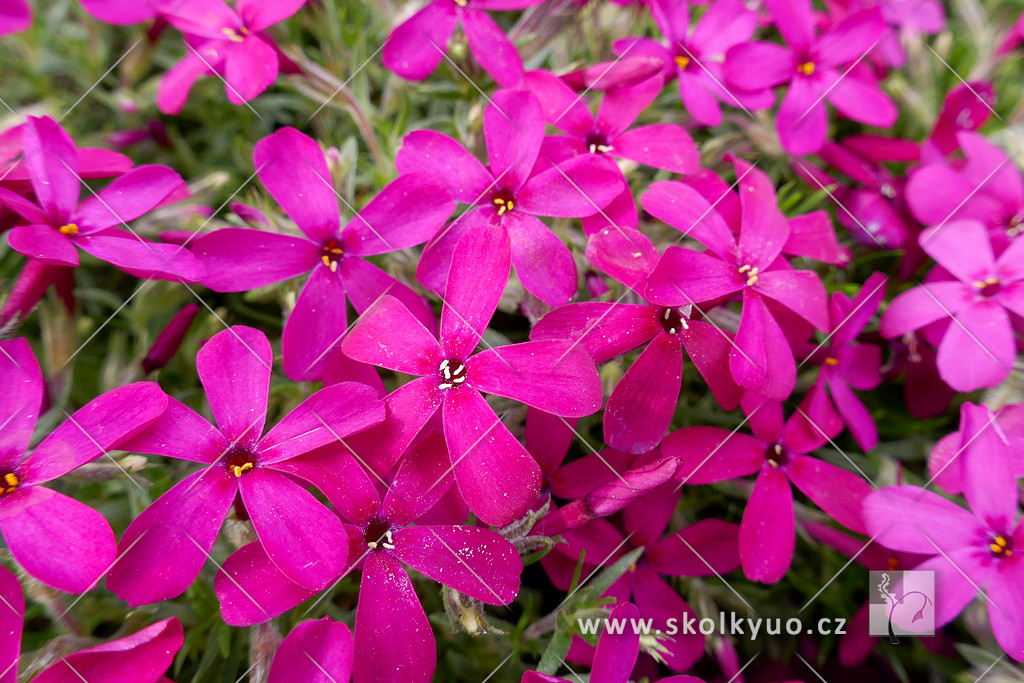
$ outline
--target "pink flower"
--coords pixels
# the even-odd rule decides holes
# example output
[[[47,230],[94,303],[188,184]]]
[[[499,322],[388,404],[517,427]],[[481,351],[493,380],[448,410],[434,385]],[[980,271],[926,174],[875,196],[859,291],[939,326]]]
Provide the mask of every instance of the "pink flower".
[[[350,679],[353,666],[353,641],[351,633],[346,625],[325,617],[315,621],[306,621],[295,626],[279,645],[270,668],[268,683],[291,683],[299,680],[305,683],[341,683]]]
[[[757,478],[744,512],[739,534],[740,556],[745,575],[752,580],[774,583],[784,576],[792,561],[795,544],[795,525],[792,484],[841,524],[861,534],[865,531],[860,505],[872,489],[862,477],[807,454],[826,444],[829,435],[798,413],[784,422],[782,404],[775,402],[756,403],[747,399],[744,406],[754,437],[714,427],[688,427],[670,434],[661,445],[664,455],[683,458],[682,481],[688,484],[710,483],[757,473]]]
[[[456,141],[438,132],[422,130],[407,134],[395,163],[401,173],[430,168],[447,181],[456,201],[474,206],[432,239],[424,249],[416,274],[422,283],[435,292],[442,292],[455,245],[463,235],[487,225],[497,225],[509,234],[516,273],[525,288],[550,306],[567,302],[577,291],[576,264],[568,248],[537,216],[582,217],[597,213],[625,188],[621,172],[610,159],[597,155],[583,155],[560,161],[542,156],[545,127],[541,106],[533,94],[519,91],[498,91],[484,113],[484,132],[490,164],[485,167]],[[547,168],[537,173],[538,164]]]
[[[743,300],[742,314],[728,364],[736,383],[767,398],[781,400],[789,396],[795,384],[796,366],[788,340],[768,303],[779,304],[820,330],[827,328],[826,293],[818,276],[815,272],[793,270],[780,255],[791,234],[791,227],[776,205],[774,190],[766,174],[736,159],[742,213],[742,226],[738,240],[712,206],[690,187],[678,182],[662,181],[651,184],[640,201],[648,212],[706,245],[709,250],[700,252],[679,246],[669,246],[652,272],[647,285],[646,296],[649,301],[665,306],[693,306],[740,292]]]
[[[394,29],[384,44],[382,58],[384,66],[405,79],[418,81],[427,78],[445,58],[448,43],[457,26],[461,24],[470,51],[484,70],[502,87],[513,87],[523,75],[522,61],[515,47],[499,26],[484,10],[518,10],[540,4],[541,0],[433,0],[414,15]]]
[[[128,636],[82,650],[62,655],[57,661],[34,675],[32,680],[41,683],[80,683],[84,681],[120,681],[135,683],[156,683],[167,680],[164,675],[184,641],[182,625],[177,618],[171,617],[152,624]],[[0,676],[1,683],[15,683],[18,679],[18,660],[25,614],[25,600],[18,580],[8,569],[0,568],[0,646],[0,666],[4,667]]]
[[[934,270],[936,277],[897,296],[882,316],[881,329],[883,336],[891,338],[931,325],[938,345],[937,366],[941,378],[957,391],[968,391],[995,386],[1010,374],[1016,354],[1016,347],[1010,315],[1024,316],[1024,273],[1018,253],[1024,254],[1024,240],[1015,237],[997,258],[993,253],[992,241],[984,225],[976,220],[953,220],[921,232],[920,245],[952,277],[947,279]]]
[[[385,292],[401,301],[422,320],[429,321],[433,314],[420,296],[366,258],[419,245],[437,232],[454,207],[447,186],[430,173],[405,174],[390,183],[342,227],[337,198],[324,154],[314,140],[293,128],[284,128],[258,142],[252,156],[259,178],[304,234],[300,237],[247,228],[224,228],[194,239],[193,252],[206,267],[205,285],[217,291],[244,291],[311,273],[284,328],[282,340],[285,373],[294,380],[320,380],[329,351],[337,346],[348,325],[347,297],[359,313]]]
[[[255,98],[276,80],[279,68],[279,57],[276,42],[265,32],[269,27],[290,17],[304,5],[307,0],[238,0],[234,8],[222,0],[157,0],[159,15],[184,34],[188,51],[184,58],[162,78],[157,95],[157,105],[164,114],[176,114],[180,112],[195,81],[203,75],[216,74],[223,79],[228,100],[233,104],[241,104]]]
[[[102,22],[117,25],[129,25],[148,21],[155,18],[158,14],[157,5],[162,2],[169,5],[178,0],[81,0],[82,7],[91,15]]]
[[[356,683],[417,683],[430,681],[435,670],[436,648],[431,627],[403,564],[472,598],[488,604],[508,605],[517,595],[522,564],[512,543],[490,529],[460,525],[430,523],[424,518],[452,484],[442,437],[430,433],[409,450],[382,500],[373,482],[346,450],[334,450],[328,475],[339,483],[328,495],[344,519],[351,546],[346,573],[361,564],[362,573],[356,610],[353,679]],[[215,583],[224,621],[235,626],[264,622],[312,596],[314,592],[295,585],[279,572],[256,542],[240,549],[226,561]]]
[[[460,239],[454,250],[441,319],[439,340],[396,299],[385,294],[364,313],[341,345],[345,354],[355,360],[419,377],[394,391],[388,401],[400,395],[401,440],[407,444],[439,408],[459,490],[472,510],[487,524],[507,525],[534,504],[540,489],[541,472],[536,462],[485,402],[480,391],[507,397],[564,417],[582,417],[601,408],[601,382],[586,350],[565,341],[538,341],[493,348],[474,354],[507,282],[511,260],[511,248],[506,231],[483,224]]]
[[[1024,630],[1020,617],[1024,610],[1024,551],[1024,524],[1020,523],[1017,481],[1012,472],[1010,446],[987,408],[966,403],[961,410],[963,488],[969,510],[917,486],[905,485],[883,488],[871,494],[865,502],[864,511],[868,531],[880,544],[895,550],[931,556],[915,569],[935,572],[935,626],[945,625],[958,615],[972,598],[981,592],[987,605],[989,619],[996,641],[1014,659],[1024,662]]]
[[[0,187],[0,203],[17,212],[22,219],[8,234],[11,247],[26,256],[51,265],[78,266],[79,258],[76,247],[137,277],[194,281],[202,275],[202,267],[188,251],[173,245],[151,243],[131,232],[118,229],[170,199],[175,198],[185,189],[182,178],[170,168],[155,165],[136,167],[81,203],[82,178],[76,169],[81,157],[71,138],[53,118],[30,118],[23,128],[24,162],[37,200],[33,201]]]
[[[255,329],[236,325],[215,335],[198,353],[196,367],[218,427],[213,426],[187,406],[171,398],[166,412],[148,429],[124,444],[126,449],[203,463],[205,467],[173,486],[134,520],[121,538],[118,561],[108,579],[109,588],[133,605],[147,604],[179,595],[192,583],[205,561],[226,516],[237,497],[269,556],[287,577],[305,586],[319,590],[340,572],[346,560],[346,535],[337,518],[295,479],[308,481],[310,465],[298,456],[382,421],[383,405],[371,388],[350,382],[327,387],[304,401],[263,436],[273,356],[267,337]]]
[[[928,471],[936,484],[949,493],[957,494],[963,491],[964,478],[962,453],[961,449],[964,442],[964,431],[969,426],[961,423],[961,429],[942,438],[936,443],[929,456]],[[1010,469],[1015,478],[1024,478],[1024,404],[1020,403],[1000,408],[994,415],[990,415],[994,427],[998,427],[1010,448]],[[961,417],[962,422],[965,414],[962,410]]]
[[[115,538],[108,522],[99,512],[44,485],[118,447],[153,421],[164,411],[168,399],[155,383],[136,383],[105,393],[69,416],[67,420],[29,451],[29,445],[42,403],[44,386],[40,368],[27,342],[20,338],[0,343],[0,387],[0,450],[0,530],[12,555],[26,572],[46,584],[65,592],[80,593],[90,590],[109,569],[115,558]]]
[[[897,119],[898,109],[870,75],[842,68],[857,62],[885,36],[886,26],[877,7],[861,10],[843,17],[821,36],[815,36],[811,0],[766,0],[767,7],[787,46],[758,42],[739,44],[728,51],[724,69],[726,84],[746,90],[756,91],[787,83],[789,87],[778,112],[777,127],[783,148],[792,154],[802,155],[816,152],[826,141],[828,125],[825,100],[847,117],[869,125],[889,128]]]
[[[758,15],[736,0],[720,0],[710,4],[694,27],[690,26],[690,0],[656,0],[650,4],[650,11],[664,39],[661,43],[649,38],[628,38],[617,41],[614,47],[616,54],[633,58],[646,57],[659,60],[663,65],[665,79],[677,78],[680,97],[687,111],[699,123],[710,127],[721,124],[722,114],[719,101],[735,107],[751,109],[765,109],[772,106],[774,98],[771,92],[759,88],[757,92],[725,87],[722,58],[730,48],[748,42],[758,24]]]

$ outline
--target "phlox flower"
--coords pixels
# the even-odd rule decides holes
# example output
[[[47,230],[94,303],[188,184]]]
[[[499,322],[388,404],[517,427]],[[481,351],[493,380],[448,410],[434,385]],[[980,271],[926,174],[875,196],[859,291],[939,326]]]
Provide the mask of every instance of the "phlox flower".
[[[487,604],[508,605],[518,593],[522,564],[518,553],[510,542],[491,529],[446,523],[436,524],[423,519],[452,484],[443,438],[431,432],[413,446],[402,461],[383,499],[368,475],[347,452],[336,447],[330,472],[324,474],[339,481],[328,495],[345,521],[350,545],[348,571],[360,565],[362,569],[355,620],[353,680],[357,683],[418,683],[431,681],[436,663],[436,647],[431,627],[404,566]],[[243,547],[226,561],[215,583],[224,620],[235,626],[264,622],[316,594],[292,583],[275,568],[257,542]]]
[[[577,291],[576,263],[564,242],[535,216],[582,217],[596,213],[624,190],[623,174],[609,158],[595,154],[582,155],[561,161],[543,156],[545,124],[541,106],[535,96],[528,92],[505,90],[497,92],[484,112],[483,131],[490,163],[485,167],[455,140],[441,133],[422,129],[406,135],[395,165],[402,173],[432,169],[447,182],[456,201],[474,206],[438,234],[425,247],[416,273],[420,281],[431,290],[442,293],[455,245],[463,235],[487,225],[498,225],[509,234],[515,271],[524,288],[551,306],[567,302]]]
[[[818,275],[812,271],[793,270],[781,255],[791,233],[790,225],[776,206],[774,190],[766,174],[737,160],[742,223],[738,240],[710,204],[689,186],[673,181],[660,181],[651,185],[640,201],[649,213],[706,245],[709,249],[702,253],[675,244],[666,250],[650,275],[645,295],[650,302],[669,307],[692,306],[742,292],[742,313],[729,361],[730,370],[737,384],[769,399],[782,400],[789,396],[795,384],[796,366],[790,344],[768,301],[793,313],[820,330],[827,328],[826,293]]]
[[[26,256],[50,265],[75,266],[79,264],[78,248],[137,277],[193,281],[200,277],[203,268],[188,251],[175,245],[151,243],[131,232],[118,229],[167,201],[178,197],[185,188],[181,177],[170,168],[155,165],[141,166],[125,173],[105,188],[79,203],[83,180],[76,167],[82,158],[67,132],[50,117],[30,117],[23,129],[23,162],[28,171],[36,201],[0,187],[0,202],[22,217],[8,235],[10,247]]]
[[[352,359],[420,377],[399,387],[391,396],[401,395],[400,410],[402,437],[407,444],[439,408],[455,477],[463,498],[484,523],[506,525],[532,506],[541,487],[541,472],[536,462],[485,401],[480,392],[504,396],[564,417],[580,417],[595,412],[603,402],[600,381],[593,362],[583,348],[565,341],[538,341],[515,344],[473,353],[494,312],[507,281],[512,256],[507,231],[483,224],[465,235],[455,247],[445,293],[438,339],[395,298],[383,295],[361,317],[342,343],[342,351]]]
[[[979,592],[984,596],[991,626],[997,643],[1014,659],[1024,662],[1024,626],[1018,616],[1024,611],[1024,551],[1024,526],[1021,522],[1018,498],[1018,483],[1012,471],[1009,444],[987,408],[965,403],[961,408],[962,454],[962,482],[968,510],[919,486],[903,485],[883,488],[871,494],[863,504],[868,533],[879,543],[894,550],[930,556],[914,569],[935,572],[935,626],[942,626],[954,619]]]
[[[394,29],[385,42],[382,52],[383,65],[405,79],[417,81],[427,78],[445,58],[448,44],[457,26],[461,25],[470,51],[484,70],[502,87],[513,87],[523,75],[522,61],[515,47],[498,24],[488,15],[487,10],[520,10],[540,4],[541,0],[433,0]]]
[[[648,57],[662,62],[664,79],[676,78],[681,101],[694,120],[705,126],[718,126],[722,119],[720,101],[732,106],[747,109],[767,109],[775,102],[773,94],[766,90],[749,91],[735,87],[726,87],[722,59],[729,49],[749,41],[758,25],[758,15],[736,0],[719,0],[711,4],[692,28],[690,18],[690,0],[655,0],[649,4],[651,14],[663,37],[662,43],[650,38],[628,38],[615,41],[614,50],[620,57]]]
[[[13,557],[27,573],[44,583],[62,591],[79,594],[93,588],[115,560],[115,538],[109,524],[99,512],[44,485],[97,458],[111,449],[121,448],[124,441],[146,427],[164,411],[168,398],[155,383],[145,382],[131,384],[103,394],[69,416],[67,420],[29,451],[29,445],[43,400],[44,385],[40,368],[25,338],[0,342],[0,422],[0,531]]]
[[[1024,240],[1015,237],[998,257],[993,253],[993,239],[984,225],[978,221],[957,219],[925,230],[920,237],[921,246],[945,271],[935,270],[925,283],[902,293],[888,306],[881,319],[881,333],[888,338],[900,337],[910,331],[930,326],[938,345],[937,366],[940,377],[956,391],[969,391],[994,386],[1009,376],[1016,354],[1016,344],[1010,315],[1024,316]]]
[[[848,66],[857,62],[883,38],[887,27],[877,6],[860,10],[838,20],[823,34],[816,36],[811,0],[766,0],[766,5],[787,46],[758,42],[742,43],[730,49],[726,56],[724,70],[725,84],[745,90],[756,91],[788,83],[788,89],[778,112],[777,127],[782,147],[791,154],[802,155],[814,153],[826,142],[828,123],[825,102],[831,103],[845,116],[865,124],[887,128],[894,124],[899,114],[895,105],[870,75],[859,72]]]
[[[928,471],[934,482],[947,492],[957,494],[963,491],[964,474],[963,470],[962,447],[964,440],[963,430],[969,426],[962,423],[960,429],[940,439],[929,454]],[[1018,403],[1000,408],[992,417],[994,425],[998,427],[1009,446],[1011,472],[1015,478],[1024,478],[1024,403]]]
[[[873,449],[878,440],[877,427],[869,412],[853,391],[875,389],[881,382],[882,349],[877,345],[856,343],[861,332],[875,314],[885,295],[886,278],[880,273],[874,273],[865,281],[856,297],[852,300],[840,291],[832,295],[829,308],[830,324],[825,342],[817,346],[807,345],[798,348],[802,354],[808,353],[808,362],[822,366],[819,374],[801,407],[813,421],[829,433],[837,432],[844,423],[856,442],[865,452]],[[823,426],[836,425],[838,429]]]
[[[342,226],[336,194],[324,154],[314,140],[293,128],[284,128],[256,143],[252,158],[261,182],[302,231],[303,236],[286,235],[252,228],[225,228],[194,239],[191,249],[207,269],[202,283],[216,291],[243,291],[311,273],[284,328],[282,343],[285,373],[295,380],[320,380],[328,352],[337,346],[348,325],[346,296],[360,313],[385,292],[401,301],[422,320],[430,321],[433,313],[419,295],[366,259],[420,244],[435,234],[455,207],[445,183],[430,174],[421,172],[404,174],[390,183],[373,199]]]
[[[743,391],[732,379],[729,370],[730,338],[712,325],[701,320],[691,306],[660,306],[652,303],[580,302],[557,307],[540,320],[531,331],[531,340],[567,339],[578,343],[590,353],[595,363],[601,364],[645,343],[646,347],[626,372],[609,397],[603,421],[605,442],[611,447],[631,453],[641,453],[656,447],[666,433],[678,403],[682,379],[684,354],[690,358],[721,405],[729,411],[738,405]],[[643,282],[658,260],[658,252],[642,233],[607,228],[590,237],[587,254],[595,266],[640,289],[643,298]]]
[[[124,449],[202,463],[205,467],[180,481],[136,517],[121,538],[118,561],[107,580],[110,589],[133,605],[147,604],[179,595],[192,583],[202,566],[233,503],[247,515],[267,553],[286,576],[305,586],[320,590],[341,570],[346,560],[346,537],[338,519],[301,484],[309,467],[298,456],[382,421],[384,407],[371,388],[351,382],[326,387],[304,401],[263,436],[273,356],[267,337],[255,329],[236,325],[215,335],[200,350],[195,363],[217,426],[212,425],[186,405],[170,398],[166,412],[149,428],[124,444]]]
[[[184,642],[182,625],[177,618],[171,617],[152,624],[128,636],[82,650],[61,655],[56,661],[31,678],[40,683],[76,683],[97,681],[121,681],[133,683],[158,683],[169,680],[163,676]],[[0,683],[15,683],[19,680],[18,663],[25,612],[25,601],[19,581],[9,570],[0,567],[0,667]]]
[[[661,445],[663,454],[684,459],[680,475],[685,484],[711,483],[756,473],[757,478],[744,511],[739,533],[739,550],[744,574],[751,580],[774,584],[784,576],[792,561],[795,545],[795,517],[792,484],[842,525],[859,533],[866,532],[860,507],[872,488],[862,477],[807,454],[826,444],[829,436],[798,412],[785,421],[781,403],[748,401],[744,405],[754,437],[714,427],[688,427],[670,434]]]
[[[304,5],[307,0],[237,0],[233,8],[222,0],[156,0],[159,15],[175,28],[183,33],[188,51],[179,63],[163,76],[157,94],[157,105],[164,114],[178,114],[183,107],[194,82],[203,75],[216,74],[223,79],[228,102],[238,105],[254,99],[276,80],[280,64],[277,44],[266,32],[269,27],[290,17]]]

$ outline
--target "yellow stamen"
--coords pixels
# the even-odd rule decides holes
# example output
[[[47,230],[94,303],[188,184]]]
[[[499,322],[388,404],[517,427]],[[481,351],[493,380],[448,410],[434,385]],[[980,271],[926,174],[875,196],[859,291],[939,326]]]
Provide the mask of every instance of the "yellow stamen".
[[[797,66],[797,71],[801,73],[806,76],[812,76],[815,72],[815,63],[808,61],[803,63],[802,63]]]
[[[57,228],[60,233],[70,237],[78,234],[79,230],[78,226],[74,223],[70,223]]]
[[[456,5],[460,7],[466,7],[468,4],[468,0],[454,0]]]
[[[330,266],[331,262],[330,258],[326,255],[322,255],[322,261],[325,266]]]
[[[830,356],[825,359],[825,364],[830,366],[834,366],[838,365],[839,361],[835,358]]]
[[[686,69],[690,62],[690,57],[680,55],[674,58],[675,63],[679,69]]]
[[[222,34],[226,36],[226,38],[232,42],[243,42],[244,38],[243,36],[249,33],[244,27],[238,30],[233,29],[229,27],[225,27],[221,29]]]
[[[747,265],[743,265],[737,269],[740,274],[747,274],[746,286],[754,286],[758,281],[759,267]]]
[[[983,281],[976,281],[972,283],[976,288],[981,289],[985,288],[986,286],[999,284],[998,278],[994,277],[990,277]]]
[[[241,476],[246,471],[253,469],[254,465],[250,462],[246,462],[241,465],[234,465],[230,467],[236,478]]]
[[[498,209],[498,215],[500,216],[512,211],[515,206],[514,200],[510,199],[507,200],[499,197],[493,199],[493,203]]]
[[[890,556],[887,561],[887,571],[895,571],[899,565],[899,561],[897,557],[893,556]]]
[[[989,546],[990,550],[996,555],[1001,555],[1005,557],[1010,557],[1014,552],[1008,548],[1008,542],[1006,538],[1002,536],[997,536]]]
[[[19,478],[15,474],[11,473],[4,474],[4,481],[9,485],[2,491],[5,493],[12,493],[16,490],[20,483]]]

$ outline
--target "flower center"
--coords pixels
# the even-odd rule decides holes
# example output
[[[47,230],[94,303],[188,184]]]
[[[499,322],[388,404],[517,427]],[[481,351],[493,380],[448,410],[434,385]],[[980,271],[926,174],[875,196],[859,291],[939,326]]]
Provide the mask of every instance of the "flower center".
[[[339,261],[344,253],[343,249],[337,240],[330,240],[323,245],[321,249],[322,254],[321,259],[324,265],[330,268],[331,272],[337,272]]]
[[[891,555],[887,560],[886,565],[887,571],[894,571],[900,566],[899,559],[895,555]]]
[[[981,296],[988,298],[994,296],[1000,292],[1003,287],[997,277],[990,277],[982,281],[976,281],[972,283],[974,287],[978,289]]]
[[[1015,215],[1008,220],[1006,226],[1006,232],[1008,236],[1014,237],[1024,232],[1024,211]]]
[[[613,150],[612,146],[608,144],[607,136],[601,133],[593,132],[586,137],[586,144],[591,154],[592,153],[606,153]]]
[[[742,265],[738,268],[738,272],[742,275],[746,276],[746,286],[754,286],[758,281],[759,266]]]
[[[786,448],[780,443],[776,443],[769,446],[765,452],[765,457],[768,464],[773,468],[777,468],[785,465],[788,463],[790,456]]]
[[[691,61],[689,57],[684,55],[677,55],[674,59],[676,66],[681,70],[685,70],[689,65]]]
[[[465,365],[461,360],[453,359],[444,359],[439,366],[439,374],[442,382],[439,386],[440,389],[450,389],[461,385],[467,380],[467,369]]]
[[[839,364],[839,360],[832,356],[830,356],[825,359],[824,363],[829,366],[835,366]]]
[[[663,329],[670,334],[676,335],[682,330],[689,330],[688,319],[691,307],[686,305],[685,307],[669,308],[663,308],[659,316],[659,321]]]
[[[14,473],[8,473],[3,476],[3,479],[6,485],[0,491],[2,493],[7,494],[15,492],[20,484],[19,478]]]
[[[805,76],[812,76],[815,72],[815,64],[810,61],[806,61],[801,63],[797,66],[797,71]]]
[[[70,237],[74,236],[78,234],[79,230],[78,226],[74,223],[69,223],[58,228],[58,232],[66,236]]]
[[[468,0],[454,0],[455,4],[460,7],[466,7],[468,4]]]
[[[245,473],[255,468],[256,460],[252,453],[243,449],[238,449],[231,453],[226,460],[226,467],[237,479]]]
[[[1013,555],[1012,543],[1004,535],[996,535],[991,539],[988,548],[995,557],[1007,558]]]
[[[221,29],[222,34],[231,42],[242,42],[250,33],[248,29],[244,27],[237,29],[238,30],[229,27],[225,27]]]
[[[391,527],[387,520],[379,518],[373,518],[367,526],[364,532],[364,541],[369,549],[374,550],[381,548],[390,550],[394,549],[393,538]]]
[[[492,202],[497,209],[498,215],[500,216],[512,211],[515,207],[515,199],[513,194],[507,190],[499,190],[493,195]]]

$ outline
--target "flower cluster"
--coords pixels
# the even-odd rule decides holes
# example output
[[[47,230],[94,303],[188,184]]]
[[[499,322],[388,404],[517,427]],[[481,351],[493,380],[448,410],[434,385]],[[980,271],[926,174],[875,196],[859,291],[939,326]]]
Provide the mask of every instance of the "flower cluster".
[[[273,124],[253,108],[284,71],[304,93],[329,79],[284,29],[327,14],[303,0],[81,0],[93,23],[148,24],[149,47],[169,28],[181,32],[185,50],[148,93],[173,131],[200,77],[219,78],[228,100],[267,124],[234,172],[257,182],[228,214],[203,205],[202,189],[170,167],[77,143],[62,118],[29,114],[0,134],[0,228],[21,273],[4,298],[0,324],[0,530],[18,576],[0,567],[1,681],[16,680],[27,594],[68,624],[59,595],[108,591],[152,623],[38,655],[32,680],[155,682],[192,656],[194,619],[163,608],[180,601],[216,601],[218,626],[249,628],[254,681],[421,682],[452,669],[433,612],[447,611],[452,628],[502,643],[523,683],[556,682],[586,666],[594,682],[744,680],[736,642],[721,634],[666,635],[676,619],[712,617],[789,585],[803,558],[837,552],[869,569],[934,571],[937,627],[949,626],[980,594],[986,618],[970,620],[972,636],[991,637],[1008,659],[1024,663],[1024,528],[1020,514],[1024,401],[1015,403],[1016,362],[1024,320],[1024,184],[1010,145],[986,130],[998,90],[993,82],[967,82],[949,91],[927,127],[908,124],[895,82],[947,20],[939,2],[767,0],[760,8],[731,0],[654,0],[626,10],[592,0],[573,10],[640,19],[601,48],[608,61],[565,66],[570,29],[547,36],[552,10],[537,0],[437,0],[394,18],[378,60],[390,85],[371,97],[404,97],[469,73],[472,104],[416,121],[364,122],[357,97],[338,81],[364,140],[378,160],[371,179],[358,181],[320,127],[276,107]],[[55,334],[57,310],[72,334],[96,335],[79,290],[111,270],[137,294],[153,280],[188,299],[130,373],[94,372],[95,390],[68,392]],[[843,666],[857,666],[873,657],[863,608],[836,649]],[[892,415],[935,419],[913,433],[931,457],[902,456]],[[598,639],[577,627],[583,617],[650,621],[654,634],[608,631]],[[0,0],[0,35],[27,30],[34,18],[23,0]],[[374,127],[395,129],[393,148],[382,152]],[[1017,45],[1011,33],[992,60],[1011,59]],[[811,605],[836,577],[826,577],[800,601]],[[779,664],[757,680],[799,676]],[[925,643],[947,653],[952,629]],[[529,39],[566,40],[547,52]],[[45,300],[53,286],[65,310]]]

